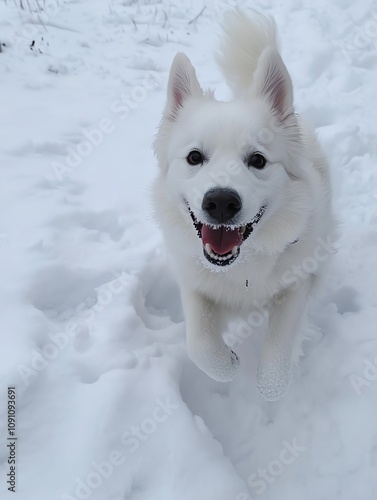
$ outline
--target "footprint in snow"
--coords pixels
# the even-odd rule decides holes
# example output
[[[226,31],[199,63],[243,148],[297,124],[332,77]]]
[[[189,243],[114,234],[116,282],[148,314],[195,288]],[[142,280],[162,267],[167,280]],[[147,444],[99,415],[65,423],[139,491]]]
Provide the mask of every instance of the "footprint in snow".
[[[97,299],[97,295],[96,288],[103,284],[113,280],[115,278],[109,273],[104,273],[96,274],[91,270],[73,270],[63,265],[54,265],[46,268],[38,272],[30,288],[29,296],[30,302],[48,318],[57,322],[63,322],[77,315],[85,306],[90,307]]]
[[[337,306],[338,313],[342,315],[348,313],[356,313],[360,311],[360,306],[358,302],[358,292],[353,288],[349,286],[343,286],[334,292],[332,296],[332,300]]]
[[[153,317],[165,317],[171,322],[180,324],[183,320],[183,314],[179,289],[177,284],[170,270],[168,269],[165,257],[161,254],[151,263],[145,267],[140,277],[142,284],[142,291],[144,298],[145,313]]]

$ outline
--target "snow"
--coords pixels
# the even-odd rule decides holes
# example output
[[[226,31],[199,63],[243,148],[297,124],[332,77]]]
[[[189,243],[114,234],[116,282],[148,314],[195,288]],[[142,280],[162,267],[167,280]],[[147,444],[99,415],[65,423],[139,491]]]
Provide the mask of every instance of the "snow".
[[[9,470],[7,440],[7,386],[16,386],[17,401],[17,500],[76,500],[86,498],[104,500],[213,500],[288,499],[375,500],[377,489],[377,433],[375,414],[377,402],[377,292],[375,281],[377,234],[377,197],[375,99],[377,32],[377,2],[287,0],[283,2],[257,0],[252,6],[276,18],[284,57],[293,79],[298,112],[305,112],[315,125],[332,167],[335,209],[341,221],[342,233],[313,322],[321,331],[308,341],[288,394],[280,402],[265,402],[256,389],[256,364],[263,326],[234,347],[241,359],[240,372],[231,384],[216,383],[197,369],[187,357],[184,345],[184,325],[177,287],[169,271],[162,240],[151,211],[150,186],[158,169],[150,148],[164,104],[169,66],[176,51],[185,51],[195,65],[200,82],[215,89],[219,99],[230,97],[213,60],[222,13],[231,6],[249,7],[246,1],[217,2],[156,0],[46,0],[42,14],[19,9],[16,2],[0,2],[0,81],[1,89],[0,180],[1,331],[0,368],[0,486],[1,498],[11,497],[6,481]]]

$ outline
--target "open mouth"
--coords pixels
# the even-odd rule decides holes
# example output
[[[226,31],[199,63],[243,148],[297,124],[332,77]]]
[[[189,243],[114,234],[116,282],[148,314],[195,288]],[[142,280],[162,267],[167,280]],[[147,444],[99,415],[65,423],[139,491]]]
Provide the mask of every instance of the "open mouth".
[[[186,201],[189,212],[198,235],[202,239],[203,247],[203,253],[207,260],[211,263],[218,266],[227,266],[234,262],[240,254],[240,248],[242,244],[250,235],[266,211],[267,205],[262,205],[252,221],[245,225],[238,226],[224,225],[208,225],[201,222],[196,219],[195,215]]]

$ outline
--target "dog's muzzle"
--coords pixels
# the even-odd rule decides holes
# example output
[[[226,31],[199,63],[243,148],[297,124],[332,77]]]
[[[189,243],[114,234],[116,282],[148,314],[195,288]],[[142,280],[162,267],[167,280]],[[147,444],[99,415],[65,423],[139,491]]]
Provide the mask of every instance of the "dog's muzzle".
[[[240,249],[243,243],[250,235],[266,211],[267,204],[263,204],[257,213],[250,222],[244,225],[236,226],[230,223],[233,218],[241,210],[241,201],[237,193],[231,190],[217,190],[208,192],[203,199],[202,208],[208,215],[210,220],[214,220],[214,224],[206,224],[198,221],[187,200],[185,200],[188,210],[199,238],[202,239],[203,249],[203,253],[206,259],[211,263],[217,266],[227,266],[234,262],[240,254]]]

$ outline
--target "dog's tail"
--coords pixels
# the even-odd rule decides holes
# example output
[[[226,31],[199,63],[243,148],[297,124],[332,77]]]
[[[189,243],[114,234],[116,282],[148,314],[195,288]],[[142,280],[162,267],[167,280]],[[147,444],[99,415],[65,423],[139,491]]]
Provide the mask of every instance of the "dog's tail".
[[[226,81],[233,91],[235,96],[242,95],[246,89],[250,87],[259,57],[267,47],[273,47],[277,49],[276,30],[276,26],[273,19],[269,19],[254,10],[253,17],[249,17],[243,12],[237,9],[225,14],[223,25],[223,35],[217,55],[217,61]]]

